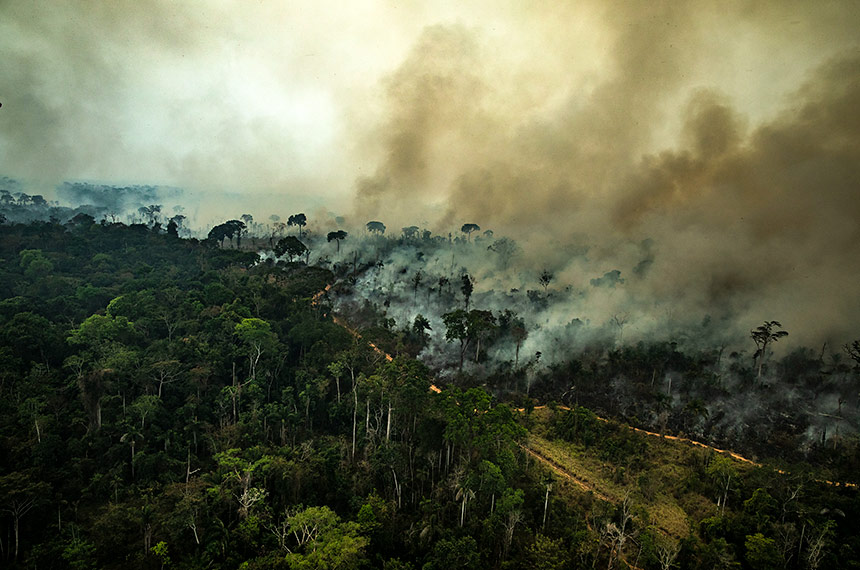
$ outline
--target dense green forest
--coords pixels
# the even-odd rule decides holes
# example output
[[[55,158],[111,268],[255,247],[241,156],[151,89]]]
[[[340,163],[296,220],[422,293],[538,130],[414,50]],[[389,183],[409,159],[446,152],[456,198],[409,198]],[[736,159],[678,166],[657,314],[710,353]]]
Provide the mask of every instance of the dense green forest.
[[[424,568],[857,568],[860,564],[860,499],[856,488],[828,484],[821,479],[857,480],[857,436],[812,445],[801,454],[796,439],[777,446],[776,463],[756,467],[706,449],[674,446],[594,414],[649,426],[649,410],[662,404],[664,429],[689,432],[701,416],[690,397],[676,410],[652,388],[655,367],[677,370],[682,383],[711,374],[710,362],[669,344],[612,345],[596,357],[578,356],[534,372],[535,354],[496,368],[488,365],[488,347],[505,342],[519,350],[516,315],[505,321],[467,297],[460,314],[447,304],[451,373],[432,391],[438,372],[415,358],[432,340],[419,319],[396,324],[382,307],[353,300],[341,304],[346,318],[366,336],[361,339],[333,320],[334,297],[353,295],[363,276],[384,266],[386,242],[372,242],[361,263],[347,251],[336,260],[316,259],[286,237],[259,240],[278,255],[260,255],[230,223],[213,228],[209,240],[182,239],[177,225],[110,223],[82,213],[64,225],[53,221],[0,224],[0,560],[12,568]],[[466,280],[452,288],[434,278],[437,289],[421,293],[439,300],[467,293]],[[581,488],[567,477],[574,459],[593,471]],[[417,297],[422,279],[403,273],[403,298]],[[763,391],[752,367],[737,365],[750,390]],[[339,252],[346,233],[316,240]],[[364,340],[371,339],[396,356],[390,360]],[[839,378],[856,378],[856,371],[843,362]],[[583,379],[576,394],[567,394],[570,377]],[[564,405],[538,411],[535,406],[550,400]],[[612,380],[623,376],[632,380],[621,388]],[[795,380],[800,385],[814,375],[811,370]],[[799,434],[797,426],[773,433]],[[332,295],[317,295],[336,282]]]

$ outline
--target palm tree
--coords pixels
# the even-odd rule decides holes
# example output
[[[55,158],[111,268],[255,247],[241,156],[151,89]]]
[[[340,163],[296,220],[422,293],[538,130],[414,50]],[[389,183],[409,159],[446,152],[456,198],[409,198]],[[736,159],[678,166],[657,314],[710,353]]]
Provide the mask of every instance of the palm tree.
[[[123,443],[130,442],[131,454],[130,462],[131,466],[131,477],[133,481],[135,477],[134,470],[135,447],[137,438],[143,440],[144,436],[142,430],[137,427],[136,423],[129,423],[126,427],[126,432],[121,436],[120,441]]]

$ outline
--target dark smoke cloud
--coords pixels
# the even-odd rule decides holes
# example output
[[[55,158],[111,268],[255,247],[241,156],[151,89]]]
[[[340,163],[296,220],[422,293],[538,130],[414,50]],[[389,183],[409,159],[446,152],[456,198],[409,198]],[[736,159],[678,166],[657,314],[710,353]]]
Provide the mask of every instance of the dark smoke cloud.
[[[733,2],[722,15],[703,5],[617,3],[589,15],[605,39],[600,72],[592,75],[564,39],[553,38],[554,47],[567,54],[569,67],[553,67],[541,100],[523,68],[506,65],[487,31],[455,25],[427,28],[401,66],[384,81],[388,109],[379,138],[383,145],[376,173],[358,181],[357,216],[392,220],[394,226],[415,223],[430,210],[432,228],[446,233],[469,221],[510,233],[525,246],[532,268],[548,267],[571,282],[584,280],[568,252],[586,244],[598,277],[611,270],[639,277],[626,288],[627,302],[648,300],[657,311],[671,310],[690,318],[710,314],[733,317],[737,335],[768,318],[781,318],[797,341],[844,340],[856,335],[860,308],[853,293],[859,280],[860,148],[860,54],[849,27],[859,23],[857,10],[845,3],[830,3],[820,11],[799,2],[770,7]],[[763,78],[777,72],[766,66],[738,56],[740,47],[773,51],[774,67],[792,57],[782,79],[753,88],[737,86],[743,70],[725,74],[728,64],[757,66]],[[549,36],[575,20],[559,21],[548,11],[536,26]],[[647,239],[651,245],[644,254],[636,245]],[[808,51],[788,47],[793,40]]]

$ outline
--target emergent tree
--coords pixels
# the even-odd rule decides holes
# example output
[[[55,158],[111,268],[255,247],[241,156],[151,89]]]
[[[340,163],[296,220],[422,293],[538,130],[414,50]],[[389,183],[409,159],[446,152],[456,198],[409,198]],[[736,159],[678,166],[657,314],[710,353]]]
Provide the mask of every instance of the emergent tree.
[[[345,239],[348,235],[347,231],[341,230],[330,232],[327,235],[327,242],[336,241],[337,245],[337,251],[339,254],[339,245],[341,240]]]
[[[767,348],[770,343],[778,341],[779,339],[788,335],[787,331],[774,329],[783,327],[778,321],[765,321],[762,325],[751,331],[751,336],[757,347],[757,349],[753,356],[754,361],[757,361],[757,378],[761,378],[763,364],[767,354]]]

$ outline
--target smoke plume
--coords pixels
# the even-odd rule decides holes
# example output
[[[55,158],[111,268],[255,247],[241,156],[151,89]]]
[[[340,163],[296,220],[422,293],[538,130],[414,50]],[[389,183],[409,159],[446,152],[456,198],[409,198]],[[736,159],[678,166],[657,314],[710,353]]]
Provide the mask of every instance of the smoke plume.
[[[547,266],[574,285],[612,270],[634,276],[612,310],[671,311],[684,317],[731,316],[738,334],[768,318],[780,318],[800,342],[843,341],[855,334],[860,309],[851,293],[860,277],[857,179],[860,169],[860,54],[845,25],[857,22],[857,10],[831,3],[820,13],[798,2],[773,9],[734,2],[728,13],[718,14],[706,5],[619,4],[529,15],[519,31],[544,32],[546,52],[518,60],[500,44],[528,45],[523,37],[494,38],[491,31],[456,25],[427,27],[399,67],[381,82],[387,106],[376,140],[381,143],[376,171],[357,180],[357,217],[390,220],[403,225],[423,222],[435,231],[454,231],[464,222],[474,222],[516,238],[528,252],[523,261],[534,270]],[[784,63],[789,69],[781,79],[755,55],[743,58],[733,40],[751,49],[775,50],[773,66]],[[563,32],[582,23],[597,38],[582,50],[582,35]],[[584,276],[572,252],[587,248],[592,273]],[[753,78],[731,65],[747,66],[762,75]],[[804,52],[788,46],[792,40],[814,49]],[[645,239],[650,245],[646,254],[636,248]],[[754,87],[739,85],[744,80],[763,82]]]
[[[860,54],[857,37],[860,12],[855,2],[647,2],[588,0],[577,3],[496,1],[416,3],[241,2],[230,0],[191,6],[169,2],[44,4],[12,0],[0,4],[0,175],[27,182],[26,192],[48,196],[62,182],[176,187],[198,202],[185,208],[200,224],[220,222],[247,212],[259,219],[321,209],[346,218],[353,233],[368,220],[381,220],[391,228],[416,225],[446,236],[468,221],[517,240],[524,276],[548,269],[557,281],[578,288],[615,270],[621,277],[603,318],[624,310],[641,323],[671,312],[674,320],[693,320],[709,313],[741,335],[766,319],[780,319],[797,342],[840,344],[855,337],[860,308],[851,295],[858,281],[858,170],[860,163]]]

